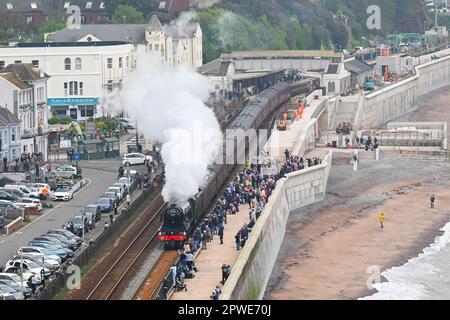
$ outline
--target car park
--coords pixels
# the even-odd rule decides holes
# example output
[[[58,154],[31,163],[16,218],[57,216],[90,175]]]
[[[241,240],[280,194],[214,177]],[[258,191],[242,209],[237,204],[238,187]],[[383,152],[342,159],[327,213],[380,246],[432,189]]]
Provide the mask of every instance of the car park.
[[[90,204],[92,205],[87,205],[84,210],[85,214],[90,213],[94,215],[95,219],[94,223],[95,222],[97,222],[101,220],[101,207],[97,204]]]
[[[15,203],[15,205],[21,208],[36,207],[38,208],[38,211],[42,211],[42,205],[40,201],[41,200],[30,198],[19,198]]]
[[[61,200],[66,201],[70,201],[68,200],[73,199],[73,190],[69,187],[61,187],[57,189],[56,190],[53,194],[52,199],[55,201]]]
[[[141,165],[145,163],[145,155],[141,153],[127,153],[129,154],[125,154],[122,159],[122,165],[126,166],[137,165]]]
[[[97,203],[101,209],[102,214],[103,213],[107,213],[111,212],[112,208],[112,203],[110,199],[108,198],[100,198],[97,202]]]

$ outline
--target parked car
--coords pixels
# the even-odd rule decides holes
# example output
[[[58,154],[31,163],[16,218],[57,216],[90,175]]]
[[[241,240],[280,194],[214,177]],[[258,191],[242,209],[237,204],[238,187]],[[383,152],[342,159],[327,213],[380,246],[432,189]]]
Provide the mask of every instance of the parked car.
[[[79,248],[80,244],[74,239],[70,239],[62,235],[58,234],[50,234],[46,233],[48,234],[43,234],[41,237],[53,239],[57,239],[59,241],[68,245],[71,250],[75,250]]]
[[[5,188],[10,189],[15,189],[21,191],[24,195],[25,197],[38,198],[39,198],[39,194],[37,190],[23,185],[5,185]]]
[[[131,119],[127,118],[118,118],[119,122],[127,129],[134,129],[136,128],[136,124]]]
[[[127,177],[123,177],[118,180],[118,183],[124,184],[128,189],[128,191],[133,183],[133,180],[130,178],[129,180]]]
[[[71,173],[73,175],[77,175],[78,172],[76,167],[70,164],[64,164],[58,169],[56,170],[59,171],[69,173]]]
[[[0,200],[0,210],[1,208],[6,209],[19,209],[19,206],[18,206],[14,203],[10,201],[4,200]]]
[[[69,244],[64,243],[58,239],[49,237],[42,236],[40,237],[34,237],[32,241],[42,242],[46,242],[51,244],[57,247],[61,247],[63,249],[72,249]]]
[[[61,259],[61,261],[64,261],[68,259],[68,254],[63,250],[59,248],[57,248],[47,243],[30,241],[27,246],[34,247],[42,248],[46,249],[53,254],[59,256]]]
[[[82,239],[78,236],[74,234],[68,230],[64,229],[52,229],[48,231],[47,234],[57,234],[62,235],[68,238],[68,239],[72,239],[76,240],[78,244],[81,244]]]
[[[21,208],[36,207],[37,207],[39,212],[42,211],[42,205],[40,201],[41,200],[30,198],[19,198],[15,203],[15,205]]]
[[[57,261],[53,259],[51,259],[46,256],[42,254],[40,255],[35,255],[24,254],[20,255],[15,255],[12,260],[20,260],[21,258],[30,260],[40,265],[44,264],[44,266],[52,271],[56,271],[60,266],[60,262]]]
[[[127,153],[129,154],[125,154],[122,159],[122,165],[126,166],[137,165],[141,165],[145,163],[145,155],[141,153]]]
[[[64,201],[68,201],[71,199],[73,199],[73,190],[69,187],[61,187],[63,188],[59,188],[54,192],[52,197],[54,201],[62,200]]]
[[[123,194],[122,198],[123,198],[127,195],[128,191],[128,189],[127,184],[119,182],[117,182],[113,184],[112,187],[120,188],[122,194]]]
[[[124,193],[123,193],[121,188],[119,187],[110,187],[104,192],[109,193],[115,193],[117,196],[119,201],[123,199],[124,197]]]
[[[39,195],[45,196],[43,197],[49,196],[50,192],[51,192],[51,188],[49,184],[43,183],[35,183],[31,185],[34,188],[38,190]]]
[[[1,190],[0,191],[0,200],[12,201],[13,202],[17,200],[17,197],[16,197],[5,191]]]
[[[111,202],[117,201],[117,204],[120,200],[119,195],[114,192],[106,192],[102,195],[102,199],[103,198],[111,199],[113,201]]]
[[[0,284],[0,296],[4,296],[6,300],[9,300],[7,297],[11,297],[14,298],[10,300],[23,300],[25,299],[20,291],[17,291],[9,286],[2,284]]]
[[[64,245],[54,242],[45,241],[41,240],[33,240],[28,243],[29,246],[35,246],[42,247],[46,248],[50,250],[56,249],[61,250],[66,253],[69,258],[74,256],[74,251],[68,248]]]
[[[95,219],[95,221],[93,222],[97,222],[101,220],[101,207],[97,204],[90,204],[85,207],[85,214],[90,213],[94,215]]]
[[[45,279],[46,279],[51,275],[51,271],[47,268],[41,266],[34,262],[30,260],[23,259],[23,263],[21,268],[21,260],[9,260],[5,265],[5,269],[3,270],[7,273],[10,268],[17,268],[22,269],[23,268],[23,270],[29,273],[39,274],[42,276],[43,273]]]
[[[93,230],[91,229],[95,228],[95,217],[93,213],[88,212],[84,214],[87,219],[87,230]]]
[[[38,257],[41,257],[43,254],[46,258],[47,259],[51,259],[57,261],[60,265],[62,261],[62,260],[60,256],[56,254],[45,248],[39,247],[24,246],[26,247],[20,247],[17,253],[20,256],[22,254],[30,255]]]
[[[108,198],[100,198],[97,202],[100,208],[102,213],[107,213],[111,212],[112,208],[112,203],[110,199]]]
[[[69,223],[72,223],[74,227],[75,234],[79,236],[81,236],[83,232],[83,228],[86,233],[88,224],[87,219],[88,218],[84,217],[84,223],[81,215],[79,215],[72,217],[69,221]]]
[[[21,277],[15,273],[9,273],[4,272],[0,273],[0,280],[2,280],[13,281],[20,286],[21,282]],[[27,284],[27,280],[28,278],[23,277],[22,286],[24,287],[28,287]]]
[[[13,188],[8,188],[2,187],[1,189],[0,187],[0,191],[2,191],[6,192],[16,198],[21,198],[25,197],[24,193],[21,191],[17,189]]]
[[[5,285],[10,287],[15,290],[15,291],[20,292],[23,290],[23,294],[25,299],[31,297],[32,293],[31,289],[27,286],[25,286],[21,287],[18,283],[12,280],[4,279],[0,279],[0,285]]]

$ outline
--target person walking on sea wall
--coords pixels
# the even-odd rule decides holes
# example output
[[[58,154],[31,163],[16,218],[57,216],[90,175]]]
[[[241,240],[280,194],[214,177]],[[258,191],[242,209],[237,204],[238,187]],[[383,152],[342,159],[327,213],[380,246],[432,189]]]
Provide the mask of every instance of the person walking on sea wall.
[[[435,197],[433,193],[430,198],[430,202],[431,208],[434,208],[435,206]]]
[[[379,215],[380,228],[383,229],[384,227],[384,223],[385,217],[384,213],[381,213],[380,217]]]

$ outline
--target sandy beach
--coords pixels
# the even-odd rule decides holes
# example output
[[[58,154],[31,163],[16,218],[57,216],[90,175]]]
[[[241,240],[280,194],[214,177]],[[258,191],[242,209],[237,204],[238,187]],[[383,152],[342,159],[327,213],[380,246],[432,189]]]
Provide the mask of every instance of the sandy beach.
[[[450,219],[450,166],[428,161],[417,161],[401,159],[383,159],[379,162],[362,159],[359,172],[352,172],[349,163],[351,155],[335,153],[327,191],[326,199],[321,203],[313,205],[291,214],[284,242],[266,292],[266,299],[357,299],[374,293],[375,289],[369,290],[367,283],[370,275],[367,269],[383,271],[394,266],[399,266],[416,256],[440,234],[440,230]],[[436,196],[436,209],[430,209],[429,198],[433,192]],[[386,216],[384,229],[380,228],[378,218],[381,212]]]

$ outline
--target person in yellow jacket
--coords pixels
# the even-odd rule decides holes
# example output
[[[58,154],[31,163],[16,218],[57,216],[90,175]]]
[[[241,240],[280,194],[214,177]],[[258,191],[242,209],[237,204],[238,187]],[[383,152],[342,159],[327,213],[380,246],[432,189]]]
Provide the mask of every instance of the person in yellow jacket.
[[[249,160],[247,164],[247,169],[250,170],[251,170],[252,166],[251,162]]]
[[[379,216],[380,227],[382,228],[384,227],[384,223],[385,217],[384,213],[380,213],[382,214]]]

